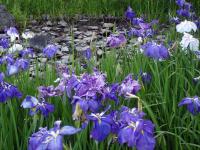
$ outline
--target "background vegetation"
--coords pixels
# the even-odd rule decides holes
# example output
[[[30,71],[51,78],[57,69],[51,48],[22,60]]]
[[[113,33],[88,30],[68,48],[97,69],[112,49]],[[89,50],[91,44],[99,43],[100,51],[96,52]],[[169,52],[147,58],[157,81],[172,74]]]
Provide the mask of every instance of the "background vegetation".
[[[199,61],[194,55],[189,53],[186,55],[182,52],[180,46],[176,48],[169,60],[161,62],[155,61],[146,57],[141,54],[136,53],[137,48],[133,47],[131,55],[128,54],[128,50],[124,48],[118,49],[113,49],[106,57],[102,58],[98,69],[107,73],[108,82],[120,82],[128,73],[138,74],[141,69],[152,74],[152,81],[150,85],[145,85],[139,95],[143,101],[144,106],[143,111],[147,114],[147,118],[153,121],[156,126],[155,138],[157,142],[156,149],[161,150],[193,150],[200,149],[199,137],[200,133],[200,116],[192,116],[184,107],[179,109],[178,105],[179,101],[186,96],[192,96],[196,95],[200,96],[200,83],[194,84],[191,79],[200,75],[200,65]],[[19,21],[28,21],[31,15],[36,18],[40,18],[44,14],[49,14],[52,16],[61,16],[59,15],[73,16],[76,14],[83,14],[91,16],[112,15],[121,17],[129,3],[138,15],[145,14],[150,18],[157,18],[166,21],[169,15],[174,15],[177,7],[174,0],[65,0],[0,0],[4,4],[6,4],[8,8]],[[27,149],[28,137],[34,132],[38,131],[38,127],[52,127],[55,120],[62,120],[64,125],[73,125],[71,105],[65,97],[56,97],[49,100],[55,107],[55,112],[47,118],[37,115],[33,117],[29,116],[28,111],[21,108],[20,105],[23,99],[19,100],[14,99],[4,104],[0,104],[0,150],[8,149],[9,150],[23,150]],[[37,96],[37,87],[43,85],[50,86],[57,77],[54,68],[46,67],[44,73],[42,80],[39,76],[38,65],[35,79],[29,81],[29,72],[24,72],[10,78],[6,78],[6,81],[15,85],[24,93],[23,98],[27,95]],[[121,149],[126,150],[130,148],[117,144],[113,144],[108,140],[101,143],[97,143],[93,140],[89,138],[89,129],[91,126],[79,134],[65,138],[65,150],[106,150],[104,149],[112,150]],[[180,38],[175,32],[175,28],[171,27],[166,34],[167,39],[165,42],[175,41]],[[200,9],[200,0],[190,0],[196,9],[196,13],[199,14]],[[122,71],[117,70],[119,63],[116,57],[115,57],[117,50],[121,55],[120,67],[124,69]],[[80,69],[80,64],[73,65],[77,74],[87,71]],[[135,106],[133,101],[129,102],[121,100],[121,104],[126,105],[131,107]],[[5,66],[1,66],[0,70],[5,71]]]
[[[0,0],[0,3],[5,4],[12,14],[16,17],[18,21],[28,21],[31,15],[35,18],[40,18],[44,14],[48,14],[51,16],[60,16],[64,15],[69,17],[70,16],[74,16],[77,14],[92,16],[110,15],[115,16],[123,16],[124,12],[128,5],[132,5],[131,6],[135,12],[139,15],[143,14],[147,15],[150,19],[155,18],[162,20],[168,20],[168,15],[174,15],[176,11],[177,7],[174,0]],[[192,3],[196,10],[196,13],[199,14],[200,10],[200,0],[188,0]]]

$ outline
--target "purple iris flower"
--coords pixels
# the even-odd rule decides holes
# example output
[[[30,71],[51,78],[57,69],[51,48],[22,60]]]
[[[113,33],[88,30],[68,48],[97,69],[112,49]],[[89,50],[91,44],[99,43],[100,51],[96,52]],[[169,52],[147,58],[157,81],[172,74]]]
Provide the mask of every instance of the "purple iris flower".
[[[9,48],[9,40],[7,38],[4,38],[0,39],[0,46],[4,48],[5,49]]]
[[[29,61],[26,59],[20,58],[22,59],[17,59],[15,63],[11,65],[9,63],[7,66],[7,75],[10,76],[16,74],[20,71],[23,70],[27,70],[29,67]]]
[[[189,11],[192,9],[192,4],[188,2],[185,2],[184,4],[184,8]]]
[[[192,113],[194,115],[198,114],[200,111],[200,100],[198,96],[195,96],[191,98],[189,97],[184,98],[178,105],[179,107],[184,105],[188,105],[187,106],[188,111]]]
[[[129,125],[127,124],[130,122],[135,122],[140,119],[142,119],[145,115],[145,113],[141,111],[140,112],[137,108],[133,108],[131,109],[125,106],[122,106],[119,112],[119,117],[118,121],[122,123],[121,124]]]
[[[145,30],[141,29],[131,28],[129,32],[128,31],[128,35],[129,37],[134,36],[141,37],[145,37],[145,32],[144,34]]]
[[[7,67],[7,71],[6,72],[7,76],[11,76],[17,74],[19,71],[19,67],[14,64],[15,65],[12,65],[8,64]]]
[[[130,37],[134,35],[134,36],[146,38],[144,37],[152,37],[154,33],[154,31],[150,28],[146,29],[142,28],[139,29],[133,28],[132,27],[128,33],[129,38]]]
[[[119,116],[118,122],[122,125],[119,126],[119,130],[117,134],[118,136],[118,142],[121,144],[127,143],[129,147],[135,147],[140,150],[153,150],[155,146],[155,139],[153,135],[154,131],[154,126],[152,122],[148,120],[144,120],[143,118],[145,114],[137,109],[136,108],[130,109],[127,107],[123,106],[118,114]]]
[[[92,52],[90,48],[87,48],[83,53],[84,57],[88,60],[90,60],[92,56]]]
[[[139,25],[141,23],[145,23],[144,19],[142,18],[133,18],[132,20],[132,24],[135,25]]]
[[[119,86],[119,84],[115,83],[116,84],[112,84],[112,85],[105,88],[106,98],[111,99],[109,100],[114,100],[117,105],[119,102],[119,98],[118,100],[117,94]]]
[[[125,13],[125,17],[129,20],[131,20],[136,16],[135,12],[133,12],[132,8],[129,6]]]
[[[51,58],[55,55],[58,49],[58,47],[54,45],[50,44],[52,45],[49,45],[43,49],[43,53],[46,57]]]
[[[145,37],[152,37],[154,34],[155,33],[153,29],[149,28],[151,29],[147,29],[145,33]]]
[[[131,74],[129,74],[122,82],[120,86],[119,87],[119,94],[122,95],[126,96],[128,94],[133,94],[135,95],[141,88],[141,86],[138,81],[134,80],[133,79]]]
[[[150,83],[152,78],[150,74],[145,72],[144,71],[141,75],[143,83],[145,84],[149,84]]]
[[[33,49],[31,48],[27,48],[21,51],[19,51],[19,55],[22,57],[26,57],[30,55],[33,56]]]
[[[10,99],[16,98],[20,98],[22,97],[22,93],[18,90],[18,88],[13,85],[3,81],[3,76],[2,78],[1,76],[2,80],[0,83],[0,102],[5,102],[9,100]]]
[[[10,28],[6,30],[8,31],[6,31],[8,36],[10,36],[11,40],[12,43],[13,41],[17,39],[15,38],[19,38],[19,34],[16,28],[14,27],[10,27]]]
[[[153,150],[155,146],[155,139],[153,135],[154,130],[154,126],[152,122],[148,120],[138,119],[140,120],[138,120],[134,122],[133,121],[129,122],[127,126],[124,127],[119,131],[118,136],[118,140],[120,144],[122,144],[127,143],[129,147],[135,147],[139,150]]]
[[[22,103],[21,106],[26,109],[26,108],[30,108],[31,110],[30,109],[30,114],[31,116],[34,115],[40,111],[44,117],[47,117],[49,114],[50,113],[54,111],[54,105],[48,103],[43,99],[45,98],[41,98],[41,101],[38,101],[38,99],[32,96],[26,96],[26,97]]]
[[[198,29],[200,29],[200,17],[199,19],[195,21],[195,25],[196,24]]]
[[[185,3],[185,0],[176,0],[176,3],[179,7],[183,7]]]
[[[55,90],[57,94],[55,95],[63,95],[65,92],[69,98],[72,99],[73,96],[72,93],[74,94],[74,90],[79,83],[79,81],[76,75],[72,74],[72,75],[69,74],[68,69],[66,71],[66,67],[64,70],[60,70],[59,68],[60,72],[63,72],[61,78],[63,79],[60,79],[60,82],[56,88],[55,86],[54,92]]]
[[[76,128],[72,126],[67,126],[61,127],[61,121],[57,121],[54,123],[54,127],[49,130],[46,129],[48,128],[40,128],[38,132],[32,134],[32,135],[29,139],[28,150],[63,150],[63,137],[66,135],[72,135],[77,133],[81,131],[81,129],[80,128]]]
[[[93,114],[93,113],[90,115],[88,117],[89,120],[93,121],[94,125],[92,130],[91,133],[91,137],[96,140],[100,142],[104,140],[111,132],[112,127],[111,126],[113,122],[112,116],[110,115],[105,115],[105,114],[107,110],[101,113]]]
[[[188,10],[184,9],[179,9],[178,11],[177,9],[177,14],[180,16],[187,17],[185,18],[191,17],[191,14]]]
[[[177,24],[181,23],[180,22],[180,18],[176,17],[174,17],[170,19],[170,22]]]
[[[139,23],[139,27],[142,29],[146,30],[151,28],[151,25],[148,23]]]
[[[0,59],[0,64],[6,63],[5,64],[7,63],[8,64],[14,64],[15,61],[12,54],[8,54],[6,55],[1,58]]]
[[[147,43],[141,46],[141,47],[144,51],[144,55],[145,55],[151,58],[158,60],[161,59],[159,60],[167,59],[169,56],[169,52],[167,48],[161,44],[158,44],[154,42],[147,42]]]
[[[110,35],[107,39],[107,46],[113,48],[115,48],[123,46],[125,44],[126,44],[127,41],[125,36],[123,35],[125,34],[120,34],[118,35]]]
[[[96,112],[98,111],[100,106],[101,106],[101,102],[104,98],[105,100],[105,94],[104,92],[106,83],[105,82],[105,75],[97,71],[96,71],[92,74],[83,74],[78,84],[76,84],[76,88],[74,89],[75,94],[73,97],[72,105],[76,106],[76,104],[80,105],[81,109],[85,112],[86,112],[89,110],[92,112]]]
[[[39,88],[38,86],[39,96],[40,97],[41,97],[45,98],[57,96],[63,94],[58,90],[56,90],[54,86],[50,86],[46,87],[44,86],[40,86]]]
[[[22,59],[17,59],[15,63],[15,65],[19,68],[23,70],[27,70],[29,68],[29,64],[30,64],[28,60],[26,59],[20,58]]]

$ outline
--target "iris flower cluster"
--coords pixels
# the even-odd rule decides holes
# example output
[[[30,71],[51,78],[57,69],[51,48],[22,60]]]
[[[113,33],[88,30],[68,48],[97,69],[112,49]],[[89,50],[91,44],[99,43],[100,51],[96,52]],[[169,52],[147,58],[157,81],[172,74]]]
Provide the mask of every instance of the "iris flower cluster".
[[[81,129],[80,128],[76,128],[72,126],[65,126],[61,127],[61,121],[57,121],[54,123],[54,127],[48,130],[47,127],[43,128],[40,128],[38,132],[32,134],[30,138],[29,137],[28,150],[47,150],[45,149],[52,150],[62,150],[63,148],[63,137],[66,135],[72,135],[77,133],[81,131]]]
[[[197,16],[194,11],[192,4],[188,2],[185,1],[187,0],[176,0],[176,4],[180,7],[179,8],[177,11],[177,15],[182,18],[187,19],[189,19],[195,22],[198,28],[200,28],[200,18],[198,17]],[[180,23],[181,19],[177,17],[173,17],[175,18],[171,18],[173,19],[171,20],[177,24]]]
[[[11,84],[4,81],[4,74],[2,73],[0,73],[0,102],[3,103],[1,102],[6,102],[10,99],[16,98],[20,98],[22,97],[22,93],[18,90],[18,88]]]
[[[176,4],[179,6],[179,10],[177,10],[177,14],[182,17],[188,18],[195,17],[195,13],[193,11],[192,4],[188,2],[187,2],[184,0],[176,0]]]
[[[138,149],[154,149],[155,143],[155,139],[153,135],[154,130],[154,126],[152,122],[143,118],[145,114],[140,110],[136,108],[130,109],[124,106],[119,110],[113,110],[109,104],[109,100],[115,101],[117,106],[119,103],[119,96],[123,97],[130,98],[130,95],[134,96],[140,91],[141,87],[139,81],[133,79],[132,75],[130,74],[123,80],[121,84],[117,83],[110,85],[106,82],[106,75],[102,73],[95,69],[92,74],[87,74],[87,73],[77,76],[74,73],[70,74],[66,68],[63,72],[62,78],[58,80],[59,82],[57,87],[50,86],[46,87],[42,86],[38,88],[40,92],[40,97],[49,97],[61,95],[65,93],[68,96],[73,108],[73,118],[76,120],[81,121],[83,129],[86,128],[88,123],[91,122],[93,123],[93,127],[90,134],[93,139],[100,142],[106,139],[109,135],[113,135],[113,138],[117,138],[120,144],[126,144],[131,147],[135,147]],[[38,100],[36,98],[28,96],[21,105],[25,108],[33,108],[39,110]],[[42,128],[42,131],[47,131]],[[41,132],[39,130],[38,134]],[[105,110],[102,112],[100,111]]]
[[[123,35],[125,34],[120,33],[122,34],[116,35],[113,34],[111,35],[107,38],[107,46],[111,48],[117,48],[122,46],[126,44],[127,41],[125,36]]]
[[[10,48],[9,47],[9,40],[6,38],[1,38],[0,41],[0,46],[4,49]]]
[[[38,98],[31,96],[28,95],[23,101],[21,105],[24,109],[30,109],[29,115],[30,114],[32,116],[40,112],[44,117],[48,117],[49,113],[55,112],[54,111],[54,105],[47,102],[46,99],[52,97],[59,96],[63,94],[63,91],[59,91],[61,90],[57,88],[54,88],[54,86],[50,86],[44,87],[46,86],[41,86],[37,88],[39,93]]]
[[[43,54],[48,58],[52,58],[56,53],[58,49],[58,47],[52,44],[48,45],[43,49]]]
[[[19,39],[19,34],[18,30],[14,27],[9,27],[11,28],[7,29],[6,30],[7,35],[10,37],[11,42],[13,42],[18,39]]]
[[[148,57],[152,58],[156,60],[164,60],[168,58],[169,58],[170,54],[169,56],[169,52],[168,50],[164,45],[155,43],[156,42],[147,42],[147,43],[141,46],[141,48],[143,51],[144,55],[146,55]]]
[[[128,34],[130,37],[133,36],[141,37],[143,38],[152,37],[154,33],[153,26],[154,24],[158,22],[157,20],[153,20],[153,21],[149,23],[145,22],[146,21],[142,18],[137,18],[135,13],[130,6],[129,6],[126,12],[125,11],[125,16],[131,23],[134,27],[132,27],[128,33]]]
[[[7,66],[7,70],[6,75],[10,76],[26,70],[29,68],[30,63],[28,59],[29,56],[32,55],[33,55],[33,50],[31,48],[27,48],[23,50],[22,51],[20,47],[20,51],[17,53],[8,54],[9,51],[10,53],[9,49],[12,49],[13,53],[15,50],[13,49],[16,49],[18,47],[17,44],[14,44],[13,47],[9,48],[10,43],[9,43],[8,39],[4,38],[3,37],[0,41],[0,46],[4,49],[3,52],[2,57],[0,59],[0,65],[5,64]],[[11,27],[7,30],[7,34],[10,36],[11,42],[17,40],[15,39],[19,38],[19,34],[16,28],[12,27]]]
[[[92,114],[88,116],[88,119],[93,122],[93,127],[91,133],[91,137],[96,140],[99,141],[103,141],[106,137],[107,139],[108,135],[112,134],[114,138],[117,138],[117,141],[121,144],[125,144],[125,143],[130,147],[135,147],[139,150],[147,149],[149,150],[153,150],[155,146],[154,130],[154,126],[152,122],[143,118],[145,114],[141,111],[135,108],[129,109],[128,107],[122,106],[119,111],[111,111],[110,114],[106,114],[107,110],[101,113]]]
[[[32,116],[39,112],[41,112],[41,114],[45,117],[47,117],[49,114],[50,113],[54,111],[54,105],[50,104],[47,102],[46,102],[44,98],[40,98],[40,100],[39,100],[36,98],[32,96],[26,96],[26,97],[23,101],[21,105],[23,108],[28,109],[26,108],[30,109],[29,115],[30,114]]]

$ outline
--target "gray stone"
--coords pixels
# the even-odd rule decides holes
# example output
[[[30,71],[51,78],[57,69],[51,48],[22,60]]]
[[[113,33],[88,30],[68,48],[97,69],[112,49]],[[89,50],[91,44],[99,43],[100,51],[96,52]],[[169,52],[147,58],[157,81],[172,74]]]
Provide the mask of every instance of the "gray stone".
[[[108,29],[101,29],[101,33],[103,36],[107,36],[112,32]]]
[[[113,28],[114,26],[114,24],[112,23],[104,23],[103,26],[105,28]]]
[[[63,54],[62,51],[57,51],[56,56],[56,57],[60,57],[64,55]]]
[[[58,21],[58,25],[63,26],[61,27],[66,27],[67,25],[67,23],[63,20],[59,22]]]
[[[92,36],[93,32],[92,31],[88,31],[83,34],[87,36]]]
[[[98,30],[98,26],[88,26],[88,29],[93,30]]]
[[[77,31],[75,31],[74,33],[75,35],[79,35],[83,32]]]
[[[41,50],[45,47],[46,47],[49,41],[50,41],[50,37],[47,35],[41,34],[39,35],[35,35],[31,40],[30,38],[29,46],[35,48],[36,49],[40,49]]]
[[[73,28],[73,31],[77,31],[78,29],[77,28]]]
[[[72,59],[72,56],[70,55],[65,55],[67,56],[62,56],[61,58],[61,62],[65,64],[67,64],[71,63]]]
[[[48,26],[52,26],[54,24],[50,21],[47,21],[46,24]]]
[[[88,22],[88,20],[86,19],[82,19],[78,21],[82,22]]]
[[[5,6],[4,5],[0,5],[0,31],[3,32],[5,28],[11,27],[16,25],[15,22],[14,17],[7,11]]]
[[[75,44],[76,43],[78,43],[82,40],[78,39],[74,39]]]
[[[101,56],[101,54],[102,56],[104,52],[103,51],[99,49],[98,51],[97,49],[97,55]]]
[[[67,46],[63,46],[61,49],[62,52],[69,52],[69,50]]]
[[[40,61],[38,62],[45,63],[47,62],[47,58],[39,58],[38,60]]]
[[[51,30],[51,27],[43,27],[42,30],[49,31]]]

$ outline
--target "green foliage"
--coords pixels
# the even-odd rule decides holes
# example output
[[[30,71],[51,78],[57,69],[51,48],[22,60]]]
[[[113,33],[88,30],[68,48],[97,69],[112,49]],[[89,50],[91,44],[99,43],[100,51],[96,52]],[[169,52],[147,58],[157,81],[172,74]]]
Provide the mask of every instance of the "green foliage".
[[[139,15],[143,14],[151,19],[159,19],[162,21],[168,20],[168,16],[165,14],[175,15],[177,7],[174,0],[13,0],[0,0],[0,3],[4,3],[17,19],[18,21],[23,23],[27,21],[31,15],[36,18],[40,17],[44,14],[48,14],[54,17],[57,16],[57,17],[62,15],[67,16],[74,16],[77,14],[84,14],[90,16],[112,15],[113,16],[123,16],[124,12],[129,4],[133,9]],[[200,8],[200,0],[191,0],[192,3],[196,10],[196,13],[199,14],[200,12],[199,8]]]

